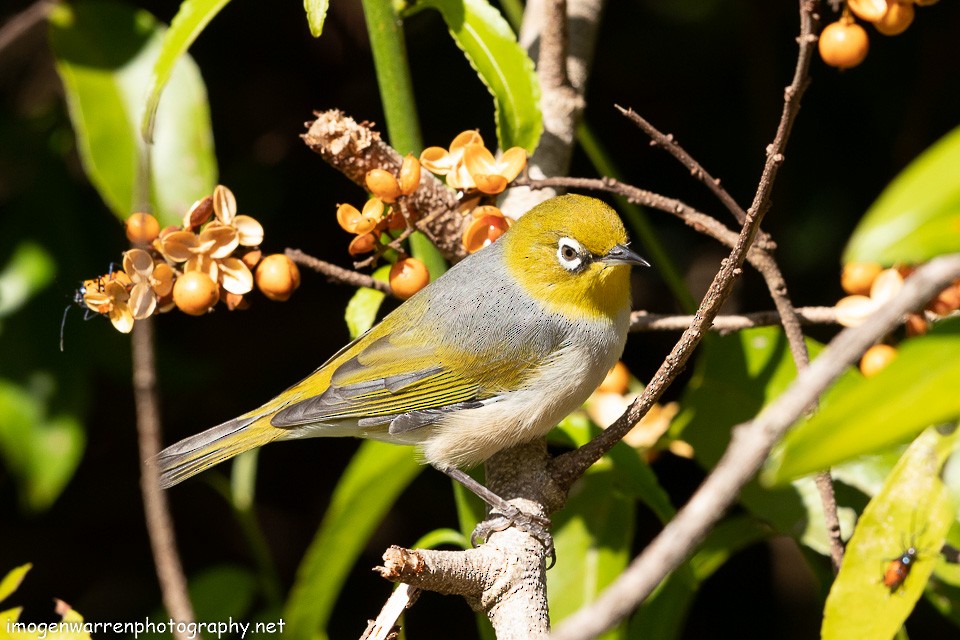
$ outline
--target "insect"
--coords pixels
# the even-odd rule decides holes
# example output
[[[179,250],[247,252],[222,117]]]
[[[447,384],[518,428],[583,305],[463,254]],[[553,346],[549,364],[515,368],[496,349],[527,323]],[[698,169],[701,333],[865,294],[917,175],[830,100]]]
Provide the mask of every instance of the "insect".
[[[114,266],[112,263],[108,274],[84,281],[78,289],[74,291],[72,298],[71,303],[66,306],[62,318],[60,336],[60,351],[64,352],[64,335],[67,316],[71,308],[75,305],[84,310],[84,320],[88,320],[99,314],[87,307],[84,297],[90,291],[95,290],[100,293],[104,292],[106,282],[113,278]]]
[[[884,574],[882,579],[883,585],[889,589],[891,594],[899,590],[907,579],[913,566],[920,556],[919,551],[915,545],[911,544],[897,557],[890,559],[887,563],[884,570]]]

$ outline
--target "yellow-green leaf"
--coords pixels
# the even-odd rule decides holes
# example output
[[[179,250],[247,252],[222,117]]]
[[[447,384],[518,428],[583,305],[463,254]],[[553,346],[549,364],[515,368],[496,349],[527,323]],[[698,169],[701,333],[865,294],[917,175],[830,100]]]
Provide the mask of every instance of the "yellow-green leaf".
[[[906,451],[886,481],[884,487],[866,507],[846,548],[843,563],[827,599],[821,633],[823,640],[858,638],[892,638],[903,624],[921,595],[939,557],[939,552],[955,514],[949,495],[939,476],[940,470],[956,439],[955,435],[943,436],[933,429],[927,429]],[[902,584],[884,585],[884,571],[910,547],[916,547],[917,556]]]
[[[320,37],[329,7],[329,0],[304,0],[304,6],[306,13],[311,34],[315,38]]]
[[[898,263],[920,263],[938,255],[960,251],[960,126],[942,138],[918,157],[892,181],[868,210],[850,238],[843,257],[844,262],[877,262],[887,265]]]
[[[0,602],[2,602],[13,593],[14,593],[32,567],[32,563],[27,563],[9,571],[0,582]]]
[[[955,421],[960,415],[960,396],[957,392],[957,383],[960,378],[960,318],[940,322],[926,335],[912,338],[902,343],[894,360],[879,373],[868,379],[856,374],[835,387],[812,417],[793,428],[772,456],[763,475],[764,482],[781,483],[912,438],[928,426]]]
[[[77,4],[57,4],[50,14],[50,39],[60,77],[64,84],[67,106],[77,138],[78,151],[87,176],[114,214],[123,221],[132,213],[147,207],[164,225],[177,224],[193,202],[212,192],[216,182],[216,163],[213,151],[212,131],[205,87],[195,63],[185,54],[175,64],[156,117],[156,129],[150,153],[150,173],[144,178],[144,149],[139,124],[145,116],[145,96],[164,43],[164,30],[148,12],[115,2],[91,1]]]
[[[542,130],[542,118],[539,106],[540,89],[532,60],[521,46],[505,18],[485,0],[425,0],[416,5],[434,8],[440,12],[453,38],[494,98],[498,140],[502,149],[519,146],[532,153],[538,144]]]

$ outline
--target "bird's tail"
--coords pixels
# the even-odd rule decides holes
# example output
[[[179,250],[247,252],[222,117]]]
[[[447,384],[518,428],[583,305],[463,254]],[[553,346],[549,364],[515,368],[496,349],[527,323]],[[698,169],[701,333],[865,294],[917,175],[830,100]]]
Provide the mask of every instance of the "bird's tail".
[[[223,461],[231,458],[251,449],[261,446],[289,434],[287,430],[274,427],[270,423],[272,411],[243,416],[228,421],[185,439],[161,451],[154,460],[159,469],[161,488],[169,488]]]

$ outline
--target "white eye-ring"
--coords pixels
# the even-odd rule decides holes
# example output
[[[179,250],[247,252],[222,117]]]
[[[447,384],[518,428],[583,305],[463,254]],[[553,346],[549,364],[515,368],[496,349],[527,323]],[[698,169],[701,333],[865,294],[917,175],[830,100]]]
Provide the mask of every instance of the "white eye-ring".
[[[584,261],[583,257],[586,252],[580,243],[573,239],[568,237],[562,237],[558,242],[557,258],[560,264],[569,271],[576,271],[582,267]]]

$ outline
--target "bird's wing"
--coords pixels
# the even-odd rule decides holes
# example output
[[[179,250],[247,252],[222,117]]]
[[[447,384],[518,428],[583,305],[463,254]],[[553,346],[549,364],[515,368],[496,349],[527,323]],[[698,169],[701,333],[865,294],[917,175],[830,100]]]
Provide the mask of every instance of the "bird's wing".
[[[411,430],[434,422],[445,413],[476,407],[496,400],[498,394],[519,384],[523,373],[518,366],[509,366],[499,357],[480,357],[472,353],[452,353],[448,350],[442,350],[426,341],[414,342],[387,335],[368,343],[358,354],[344,361],[333,371],[329,386],[320,394],[305,398],[278,411],[270,421],[273,426],[283,428],[354,420],[361,428],[389,424],[391,433]]]

